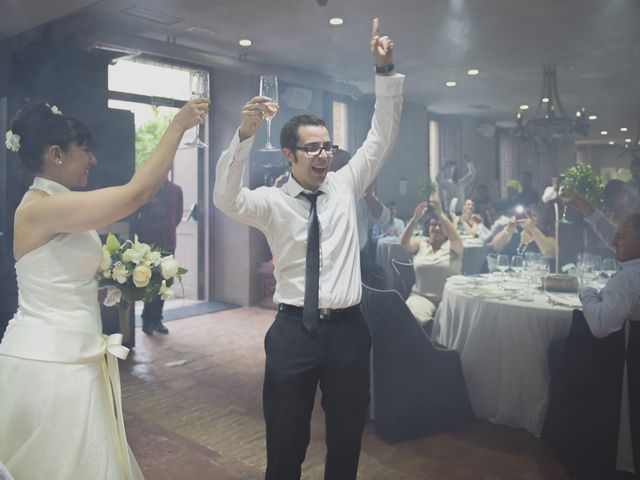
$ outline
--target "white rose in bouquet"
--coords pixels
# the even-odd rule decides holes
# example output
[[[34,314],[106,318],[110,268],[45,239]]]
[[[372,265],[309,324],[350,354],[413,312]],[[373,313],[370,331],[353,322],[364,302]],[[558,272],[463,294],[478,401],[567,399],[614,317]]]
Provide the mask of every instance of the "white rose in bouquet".
[[[126,267],[122,262],[118,261],[114,266],[111,273],[111,277],[120,284],[124,284],[127,280],[129,273]]]
[[[131,262],[137,265],[141,263],[143,259],[151,250],[150,246],[144,243],[140,243],[136,241],[130,248],[123,252],[122,256],[123,262]]]
[[[107,286],[107,294],[103,302],[104,305],[108,307],[114,306],[120,302],[122,298],[122,293],[120,289],[116,287],[112,286]]]
[[[178,272],[179,268],[179,265],[172,254],[168,256],[163,258],[162,259],[160,264],[162,277],[166,280],[173,278]]]
[[[132,274],[133,281],[136,287],[140,288],[145,287],[148,285],[152,275],[152,271],[148,266],[144,265],[138,265],[133,271],[133,276]]]
[[[161,253],[158,251],[150,251],[144,258],[142,262],[145,265],[151,267],[156,266],[160,261],[162,257]]]

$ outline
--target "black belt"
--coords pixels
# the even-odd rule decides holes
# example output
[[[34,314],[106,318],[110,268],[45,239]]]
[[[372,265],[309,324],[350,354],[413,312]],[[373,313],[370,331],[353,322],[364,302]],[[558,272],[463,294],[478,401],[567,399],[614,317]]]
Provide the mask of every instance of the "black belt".
[[[353,306],[341,309],[330,309],[324,308],[318,310],[319,320],[334,320],[338,319],[342,316],[352,314],[360,310],[360,305],[358,304]],[[279,304],[278,310],[285,313],[302,317],[303,311],[303,307],[284,304]]]

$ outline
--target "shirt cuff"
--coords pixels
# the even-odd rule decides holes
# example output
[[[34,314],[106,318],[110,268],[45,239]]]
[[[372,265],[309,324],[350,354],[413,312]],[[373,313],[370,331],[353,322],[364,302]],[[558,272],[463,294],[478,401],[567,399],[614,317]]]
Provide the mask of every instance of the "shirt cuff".
[[[230,163],[233,163],[237,157],[247,158],[252,147],[255,137],[255,135],[244,140],[245,141],[240,141],[239,136],[239,128],[235,134],[231,143],[228,150],[234,152],[233,158],[232,158]]]
[[[405,75],[396,73],[392,75],[375,75],[375,92],[376,96],[395,96],[402,95]]]

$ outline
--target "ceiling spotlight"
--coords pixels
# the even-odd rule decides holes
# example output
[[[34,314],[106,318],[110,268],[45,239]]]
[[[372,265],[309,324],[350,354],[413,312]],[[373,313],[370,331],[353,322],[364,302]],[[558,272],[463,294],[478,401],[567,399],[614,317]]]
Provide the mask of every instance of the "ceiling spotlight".
[[[549,102],[549,98],[547,97],[543,97],[541,101],[544,103],[548,103]]]
[[[625,141],[625,143],[631,143],[632,140],[630,138],[626,138]]]
[[[597,118],[597,115],[590,115],[588,118],[588,119],[594,121],[592,120],[597,120],[598,116]]]
[[[609,141],[608,144],[610,145],[614,145],[615,142],[613,141]]]
[[[519,109],[522,110],[527,110],[529,109],[529,105],[525,104],[521,105],[520,105]]]
[[[628,130],[628,128],[626,127],[621,127],[620,130],[620,132],[627,132]]]
[[[454,81],[448,81],[444,84],[448,87],[454,87],[458,84]]]
[[[334,17],[329,20],[329,23],[334,26],[339,26],[343,24],[344,22],[343,18],[338,17]]]
[[[604,130],[599,133],[604,136],[604,135],[608,135],[608,131]]]
[[[479,70],[477,69],[469,69],[467,72],[468,75],[470,76],[474,76],[479,74]]]
[[[244,47],[248,47],[252,45],[252,41],[248,39],[242,39],[238,41],[239,45]]]

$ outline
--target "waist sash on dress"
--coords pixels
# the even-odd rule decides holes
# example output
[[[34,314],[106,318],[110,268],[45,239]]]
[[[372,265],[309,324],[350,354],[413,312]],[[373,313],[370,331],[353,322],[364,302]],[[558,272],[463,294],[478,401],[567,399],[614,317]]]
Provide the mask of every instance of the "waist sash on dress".
[[[121,464],[128,478],[134,479],[123,421],[120,380],[117,359],[127,359],[129,349],[122,345],[123,334],[106,335],[88,331],[30,324],[22,319],[19,310],[8,326],[0,346],[0,355],[32,360],[48,362],[77,364],[100,363],[107,392],[114,406],[117,425],[118,451]]]

